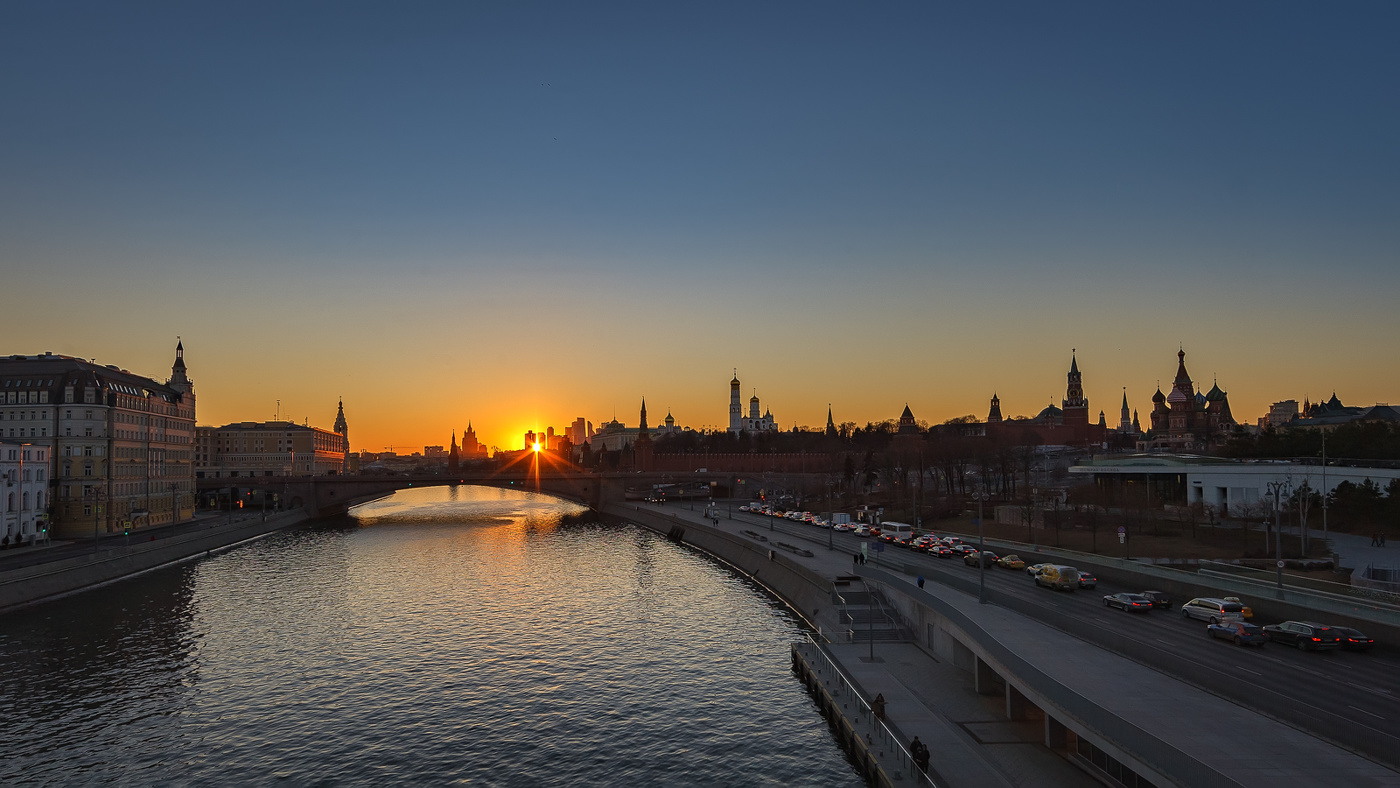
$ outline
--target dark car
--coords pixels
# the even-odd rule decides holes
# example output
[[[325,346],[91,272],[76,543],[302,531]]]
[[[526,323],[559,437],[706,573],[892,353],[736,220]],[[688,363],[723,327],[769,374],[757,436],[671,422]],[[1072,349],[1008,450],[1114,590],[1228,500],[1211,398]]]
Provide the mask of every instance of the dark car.
[[[1267,640],[1261,628],[1257,625],[1245,623],[1241,621],[1228,620],[1219,623],[1207,625],[1207,633],[1210,637],[1231,640],[1236,646],[1243,646],[1247,645],[1262,646]]]
[[[943,544],[936,544],[930,546],[927,552],[932,555],[945,559],[953,557],[954,553],[953,549]]]
[[[1078,587],[1083,588],[1095,588],[1097,584],[1097,580],[1096,576],[1089,572],[1079,571]]]
[[[982,567],[989,567],[994,566],[999,557],[990,551],[983,551],[981,554]],[[977,566],[978,562],[978,552],[974,550],[964,555],[963,559],[965,564],[969,566]]]
[[[1140,595],[1145,597],[1152,601],[1155,607],[1171,608],[1171,598],[1164,592],[1153,590],[1144,590]]]
[[[955,555],[965,555],[977,552],[976,545],[959,544],[952,547],[951,549]]]
[[[1351,651],[1364,651],[1370,649],[1374,644],[1374,640],[1355,629],[1346,627],[1333,627],[1332,629],[1337,632],[1341,640],[1341,645],[1343,649]]]
[[[1333,628],[1314,622],[1287,621],[1277,625],[1268,625],[1263,628],[1264,635],[1269,641],[1289,645],[1294,645],[1305,651],[1338,649],[1341,645],[1341,638],[1338,632]]]
[[[1102,597],[1105,607],[1116,607],[1125,611],[1147,613],[1154,607],[1152,601],[1138,594],[1126,593],[1118,593]]]

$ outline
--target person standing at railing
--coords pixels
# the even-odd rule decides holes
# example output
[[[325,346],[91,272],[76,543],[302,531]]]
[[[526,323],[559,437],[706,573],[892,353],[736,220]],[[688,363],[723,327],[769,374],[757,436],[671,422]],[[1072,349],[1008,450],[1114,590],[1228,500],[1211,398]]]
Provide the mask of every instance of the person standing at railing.
[[[871,710],[874,717],[882,722],[885,721],[885,710],[886,702],[882,693],[877,693],[876,697],[871,703]]]
[[[915,736],[910,745],[910,753],[921,772],[927,773],[929,767],[930,757],[930,752],[927,746],[921,742],[919,738]]]

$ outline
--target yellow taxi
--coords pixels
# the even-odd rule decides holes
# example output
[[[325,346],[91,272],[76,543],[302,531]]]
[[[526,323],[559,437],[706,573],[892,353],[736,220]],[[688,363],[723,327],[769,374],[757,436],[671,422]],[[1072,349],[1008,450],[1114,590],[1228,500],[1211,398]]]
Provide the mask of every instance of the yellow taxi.
[[[1003,568],[1017,570],[1023,570],[1026,566],[1025,562],[1016,555],[1012,554],[998,559],[997,564]]]

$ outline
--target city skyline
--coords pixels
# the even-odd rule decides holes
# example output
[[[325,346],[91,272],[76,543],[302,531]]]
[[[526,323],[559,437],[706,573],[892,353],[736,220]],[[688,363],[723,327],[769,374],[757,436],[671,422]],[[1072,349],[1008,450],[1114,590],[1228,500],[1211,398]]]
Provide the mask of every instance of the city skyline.
[[[1158,380],[1169,385],[1180,346],[1198,383],[1220,380],[1241,423],[1253,423],[1274,400],[1339,397],[1350,405],[1397,401],[1400,368],[1383,362],[1400,322],[1391,302],[1400,289],[1396,58],[1389,36],[1400,11],[1377,2],[1330,14],[1303,4],[1148,7],[1012,4],[997,7],[885,9],[816,5],[658,9],[641,5],[280,9],[267,5],[189,8],[11,5],[0,11],[0,73],[8,74],[7,143],[0,151],[0,258],[5,264],[6,354],[70,354],[162,379],[177,335],[183,336],[205,426],[283,416],[328,427],[343,396],[354,449],[440,444],[471,421],[485,443],[511,449],[525,431],[612,415],[632,425],[640,401],[690,427],[724,427],[731,370],[788,428],[824,425],[829,402],[839,423],[895,419],[906,403],[922,421],[984,414],[994,392],[1008,415],[1032,415],[1062,397],[1071,350],[1076,349],[1092,411],[1114,419],[1122,392],[1145,415]]]

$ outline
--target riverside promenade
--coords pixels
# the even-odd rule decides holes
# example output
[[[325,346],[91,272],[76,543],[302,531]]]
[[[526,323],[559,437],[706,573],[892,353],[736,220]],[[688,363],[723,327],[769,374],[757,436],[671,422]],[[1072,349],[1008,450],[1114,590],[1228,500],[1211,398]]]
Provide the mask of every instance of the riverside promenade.
[[[879,730],[869,719],[868,701],[882,693],[888,725],[905,749],[915,735],[931,749],[932,783],[942,786],[1036,786],[1101,784],[1116,761],[1134,766],[1135,776],[1152,785],[1273,785],[1281,780],[1303,784],[1400,785],[1400,772],[1030,618],[931,581],[919,589],[894,552],[882,565],[856,566],[849,547],[828,550],[826,532],[811,528],[811,537],[769,532],[759,523],[720,512],[718,524],[684,505],[631,504],[607,506],[605,514],[638,523],[704,549],[706,540],[692,529],[718,534],[712,552],[781,594],[786,567],[824,579],[846,597],[856,597],[867,583],[896,602],[904,618],[938,610],[938,623],[922,618],[900,642],[849,642],[850,609],[800,589],[787,600],[824,635],[816,643],[795,645],[803,665],[814,666],[809,688],[819,683],[818,703],[842,713],[848,727],[869,743],[862,750],[881,760],[882,783],[919,785],[901,748],[881,742]],[[980,650],[974,657],[966,646],[935,647],[953,633]],[[758,564],[731,548],[759,553]],[[1100,772],[1091,763],[1108,763]]]
[[[61,542],[0,552],[0,612],[42,602],[103,585],[164,566],[196,558],[303,522],[309,518],[303,509],[281,512],[252,512],[203,516],[187,522],[136,532],[129,536],[111,535],[92,541]]]

